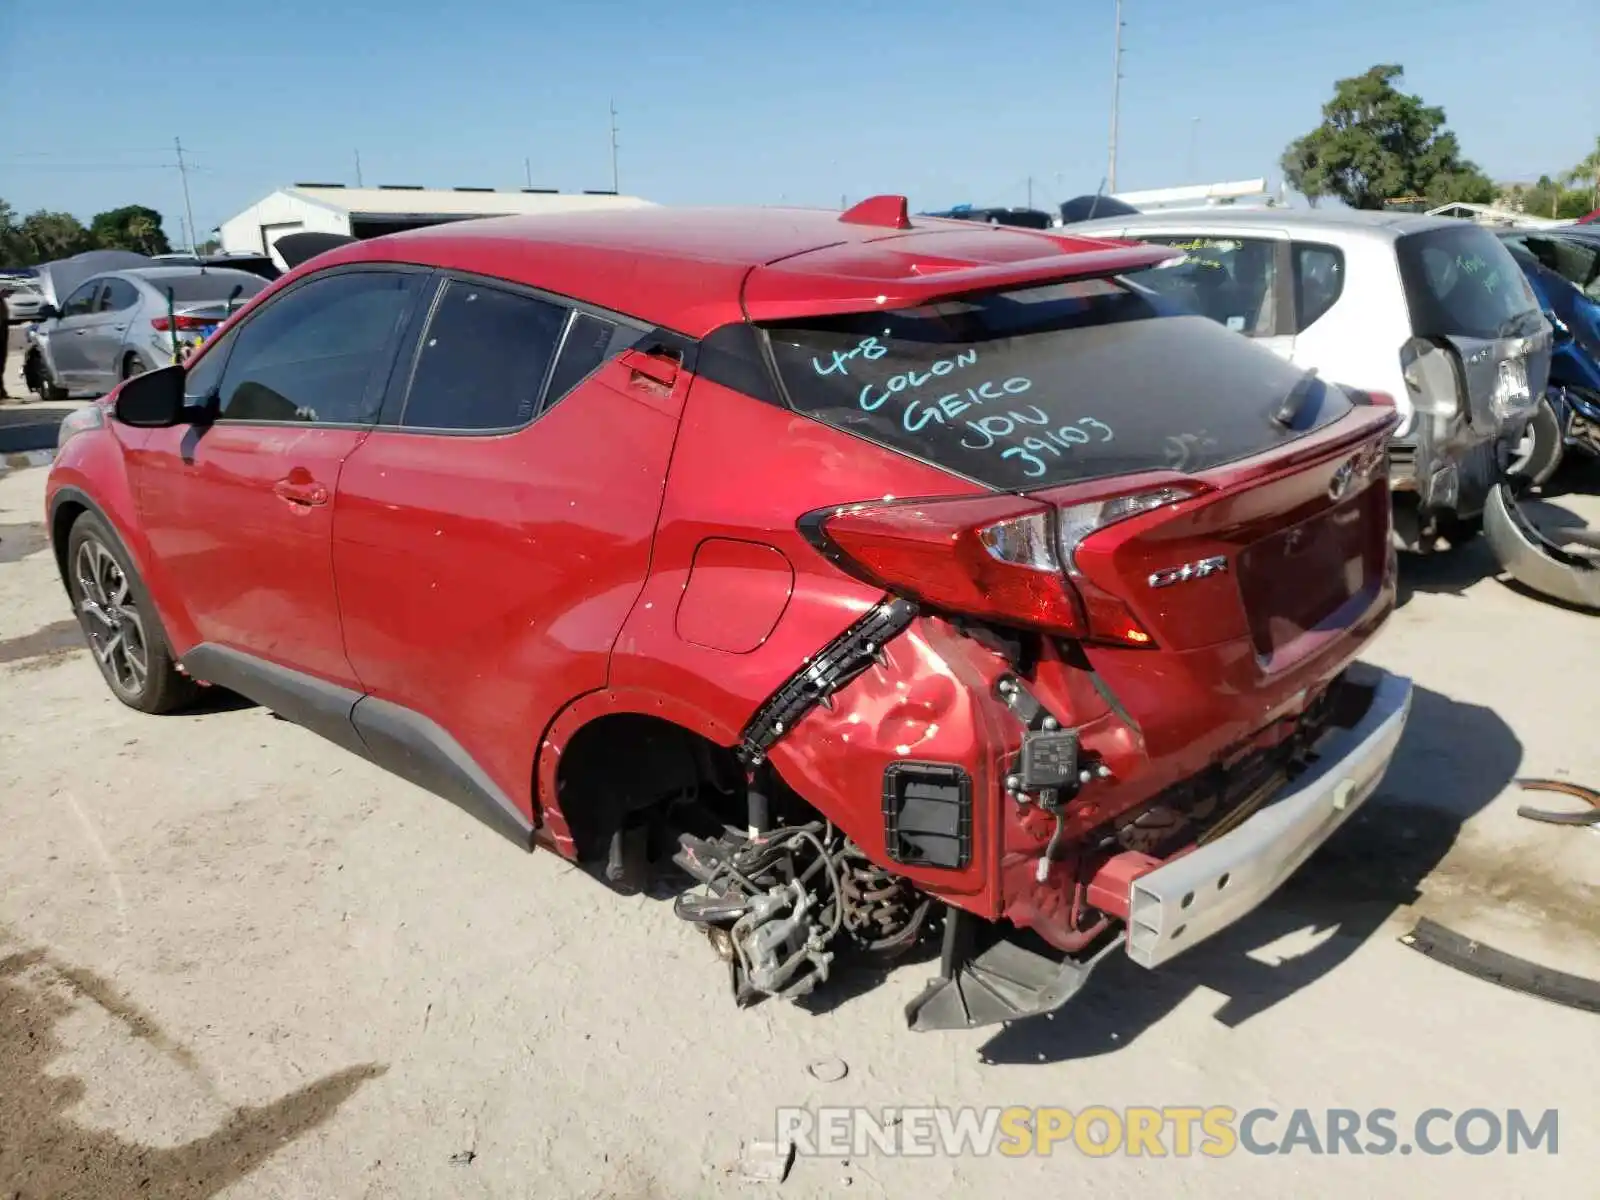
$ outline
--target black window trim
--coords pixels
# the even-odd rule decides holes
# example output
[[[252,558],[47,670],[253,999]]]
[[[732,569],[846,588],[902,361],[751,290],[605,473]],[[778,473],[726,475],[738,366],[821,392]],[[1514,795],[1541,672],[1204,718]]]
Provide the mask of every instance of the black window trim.
[[[511,436],[529,428],[555,407],[564,396],[551,400],[547,394],[556,366],[577,316],[581,313],[638,332],[638,340],[674,338],[692,346],[693,340],[620,312],[517,281],[455,269],[434,270],[433,291],[424,304],[419,304],[412,320],[408,322],[385,391],[378,427],[386,432],[441,437],[493,438]],[[451,282],[496,290],[557,306],[565,312],[550,361],[546,367],[530,417],[520,424],[493,428],[456,428],[404,425],[404,417],[426,333]],[[577,390],[613,358],[607,358],[571,387],[565,395]],[[692,369],[692,355],[685,365]]]
[[[227,348],[229,360],[237,345],[237,333],[288,297],[297,293],[310,283],[348,274],[371,274],[425,276],[432,273],[432,269],[413,264],[357,262],[336,265],[307,275],[273,293],[244,316],[224,336],[232,339]],[[406,300],[407,312],[380,352],[378,367],[369,379],[362,402],[370,408],[369,402],[374,396],[383,397],[381,389],[392,371],[396,354],[421,294],[426,288],[426,283],[413,287]],[[275,421],[256,418],[229,418],[219,413],[214,416],[213,424],[225,422],[232,427],[348,429],[360,430],[374,428],[379,418],[354,422],[335,422]],[[229,362],[224,361],[218,387],[225,381]],[[204,398],[208,404],[215,402],[218,393],[214,391]]]

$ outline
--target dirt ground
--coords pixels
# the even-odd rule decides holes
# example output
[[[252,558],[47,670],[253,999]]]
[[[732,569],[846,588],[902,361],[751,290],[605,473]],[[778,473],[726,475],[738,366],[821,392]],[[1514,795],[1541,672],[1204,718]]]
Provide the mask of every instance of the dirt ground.
[[[737,1012],[706,943],[657,899],[621,899],[549,854],[524,855],[459,812],[257,708],[221,705],[193,715],[150,719],[116,704],[81,647],[39,527],[44,470],[0,474],[0,1197],[611,1197],[640,1200],[730,1195],[847,1196],[1532,1196],[1592,1194],[1600,1150],[1600,1018],[1509,992],[1434,963],[1396,940],[1422,915],[1567,971],[1600,976],[1600,834],[1518,819],[1514,775],[1562,776],[1599,785],[1600,619],[1544,605],[1492,577],[1485,547],[1407,568],[1405,601],[1371,655],[1418,684],[1410,728],[1380,795],[1261,912],[1155,974],[1114,957],[1055,1019],[968,1033],[911,1035],[900,1014],[935,964],[905,964],[875,987],[838,992],[810,1010],[776,1002]],[[1106,1157],[799,1159],[782,1185],[742,1179],[746,1142],[772,1138],[777,1106],[974,1104],[1394,1108],[1404,1122],[1431,1107],[1560,1110],[1558,1155]],[[1600,476],[1555,499],[1559,509],[1600,526]]]

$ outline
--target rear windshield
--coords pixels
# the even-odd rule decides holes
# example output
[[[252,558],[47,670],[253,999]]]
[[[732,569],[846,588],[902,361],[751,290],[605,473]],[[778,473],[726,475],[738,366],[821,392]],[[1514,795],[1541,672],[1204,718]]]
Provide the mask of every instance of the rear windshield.
[[[267,287],[267,281],[257,276],[241,272],[211,272],[146,279],[163,298],[171,288],[173,303],[182,304],[226,301],[236,287],[243,285],[237,297],[239,303]]]
[[[1001,490],[1040,487],[1155,468],[1194,472],[1270,449],[1345,415],[1350,398],[1205,317],[1179,314],[1137,284],[1094,280],[943,303],[922,308],[823,318],[768,328],[774,359],[792,407],[811,417]],[[1302,398],[1292,429],[1274,423],[1271,416],[1298,387]]]
[[[1490,339],[1526,333],[1530,312],[1537,313],[1538,303],[1518,264],[1498,238],[1478,226],[1463,222],[1459,227],[1441,228],[1399,237],[1395,246],[1415,335],[1428,338],[1457,336]]]

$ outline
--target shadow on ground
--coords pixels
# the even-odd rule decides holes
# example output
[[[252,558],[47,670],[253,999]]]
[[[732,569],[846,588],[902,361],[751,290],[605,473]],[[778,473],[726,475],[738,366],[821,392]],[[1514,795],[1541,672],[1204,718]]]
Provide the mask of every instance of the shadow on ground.
[[[42,403],[31,403],[0,407],[0,453],[18,453],[37,450],[52,450],[56,447],[59,427],[63,419],[80,406]]]
[[[56,962],[36,949],[0,958],[0,1141],[0,1194],[11,1200],[39,1200],[68,1196],[91,1200],[147,1196],[170,1200],[198,1200],[218,1194],[249,1174],[275,1152],[327,1121],[366,1081],[384,1073],[381,1066],[366,1063],[329,1075],[267,1105],[236,1107],[212,1133],[176,1147],[152,1147],[124,1140],[109,1131],[82,1127],[67,1115],[81,1100],[86,1089],[80,1079],[51,1073],[51,1062],[68,1050],[57,1034],[58,1023],[82,1003],[96,1004],[133,1036],[191,1070],[197,1069],[191,1053],[170,1040],[149,1015],[95,973]]]
[[[1569,448],[1561,466],[1539,491],[1545,499],[1554,499],[1564,495],[1600,493],[1600,460],[1592,458],[1580,451]]]
[[[1224,1025],[1237,1026],[1330,974],[1400,910],[1418,903],[1430,874],[1454,846],[1463,824],[1497,797],[1516,774],[1523,747],[1511,729],[1491,709],[1460,703],[1418,686],[1407,731],[1381,789],[1268,903],[1237,925],[1158,970],[1146,971],[1118,952],[1105,959],[1082,992],[1054,1016],[1006,1025],[983,1047],[982,1058],[989,1063],[1045,1063],[1093,1057],[1126,1047],[1202,986],[1227,998],[1215,1015]],[[1261,962],[1248,952],[1308,927],[1325,936],[1311,951],[1280,962]]]
[[[1486,538],[1480,535],[1472,537],[1457,548],[1425,555],[1403,554],[1400,559],[1397,605],[1404,606],[1416,592],[1463,596],[1470,587],[1483,579],[1501,575],[1503,571]],[[1565,544],[1568,532],[1585,530],[1589,527],[1583,518],[1555,501],[1547,489],[1522,497],[1518,502],[1520,508],[1538,528],[1558,544]],[[1524,589],[1513,588],[1535,596]]]

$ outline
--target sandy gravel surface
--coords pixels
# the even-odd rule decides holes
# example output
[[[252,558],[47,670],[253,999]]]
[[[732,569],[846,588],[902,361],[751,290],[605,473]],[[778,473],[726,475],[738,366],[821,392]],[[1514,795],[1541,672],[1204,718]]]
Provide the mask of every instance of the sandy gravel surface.
[[[1411,726],[1380,796],[1267,907],[1235,930],[1155,974],[1114,959],[1055,1020],[967,1034],[908,1034],[899,1013],[933,965],[904,965],[878,986],[812,1011],[776,1003],[736,1012],[705,942],[652,898],[621,899],[550,855],[523,855],[455,810],[257,708],[227,707],[177,718],[146,718],[114,703],[77,639],[38,526],[45,472],[22,469],[0,478],[0,1197],[458,1197],[953,1196],[1589,1196],[1600,1160],[1600,1018],[1513,994],[1435,964],[1396,941],[1421,914],[1564,969],[1600,976],[1600,835],[1517,819],[1514,774],[1559,775],[1600,785],[1600,619],[1555,609],[1490,578],[1484,547],[1407,572],[1408,598],[1374,650],[1374,660],[1414,676],[1419,690]],[[1176,1158],[800,1159],[783,1185],[741,1179],[745,1142],[771,1137],[776,1106],[932,1103],[1394,1108],[1407,1119],[1430,1107],[1561,1110],[1559,1155]],[[1600,478],[1554,503],[1600,527]],[[822,1083],[807,1067],[841,1059],[849,1073]]]

